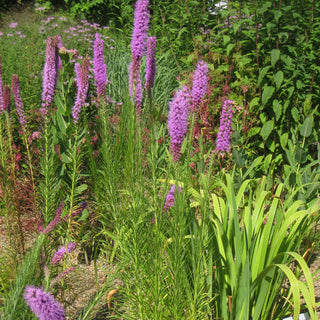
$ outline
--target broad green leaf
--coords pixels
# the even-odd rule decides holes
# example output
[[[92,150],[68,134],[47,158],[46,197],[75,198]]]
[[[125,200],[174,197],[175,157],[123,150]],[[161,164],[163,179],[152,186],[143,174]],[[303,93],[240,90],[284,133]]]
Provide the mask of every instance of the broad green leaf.
[[[288,88],[288,99],[290,99],[294,92],[295,88],[292,86]]]
[[[265,144],[268,149],[272,152],[276,151],[275,150],[276,144],[275,145],[275,140],[273,138],[269,137],[266,141]]]
[[[308,116],[304,121],[300,129],[300,133],[304,138],[309,137],[312,132],[313,124],[313,118],[312,116]]]
[[[299,112],[296,107],[293,107],[291,111],[291,114],[296,123],[299,123]]]
[[[260,85],[263,79],[268,72],[271,67],[272,66],[267,66],[265,67],[260,71],[258,79],[257,84]]]
[[[271,52],[271,64],[273,68],[278,60],[279,60],[280,56],[280,50],[278,49],[272,49]]]
[[[298,163],[303,164],[307,161],[307,153],[304,149],[299,146],[298,146],[296,151],[295,158],[295,159]]]
[[[279,90],[280,87],[283,81],[284,77],[284,75],[282,71],[280,69],[274,76],[274,78],[277,90]]]
[[[272,96],[274,92],[275,88],[272,86],[266,86],[263,88],[262,99],[262,104],[265,105]]]
[[[285,150],[286,145],[287,145],[288,138],[288,134],[287,132],[283,134],[282,134],[280,138],[280,143],[283,150]]]
[[[270,120],[266,122],[263,126],[261,130],[260,134],[264,141],[266,141],[269,136],[271,133],[274,127],[274,124],[273,120]]]
[[[280,100],[275,99],[274,101],[273,99],[273,110],[275,114],[276,118],[276,120],[277,122],[280,118],[282,111],[281,105],[279,101]]]

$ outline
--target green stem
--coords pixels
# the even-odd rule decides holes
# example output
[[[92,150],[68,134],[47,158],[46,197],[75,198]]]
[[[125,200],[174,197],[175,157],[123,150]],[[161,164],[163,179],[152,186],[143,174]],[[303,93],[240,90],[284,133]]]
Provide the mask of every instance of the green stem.
[[[49,139],[48,124],[48,120],[46,117],[45,122],[45,133],[44,131],[45,144],[44,149],[45,147],[45,168],[44,172],[45,184],[45,192],[44,196],[45,200],[44,213],[44,225],[48,225],[49,215],[49,211],[50,203],[49,205],[50,197],[50,188],[49,181],[50,183],[50,178],[49,169],[50,171],[49,164]]]
[[[70,236],[71,230],[71,223],[73,210],[74,202],[74,194],[77,181],[77,177],[78,157],[78,130],[78,126],[76,126],[75,139],[75,141],[73,147],[73,159],[72,157],[73,163],[72,171],[71,184],[71,191],[69,203],[68,223],[67,228],[67,235],[66,239],[68,240]]]

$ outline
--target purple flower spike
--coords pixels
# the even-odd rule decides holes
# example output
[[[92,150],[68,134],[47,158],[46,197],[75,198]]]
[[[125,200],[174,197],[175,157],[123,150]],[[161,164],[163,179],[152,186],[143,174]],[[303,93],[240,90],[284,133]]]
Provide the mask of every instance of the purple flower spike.
[[[223,104],[222,105],[222,111],[220,119],[220,127],[216,143],[217,147],[216,150],[221,153],[224,153],[229,151],[230,147],[230,136],[231,132],[232,116],[232,107],[234,103],[234,101],[230,100],[224,100]]]
[[[77,86],[78,88],[77,95],[75,103],[73,107],[72,114],[74,120],[74,124],[78,122],[82,106],[83,107],[84,106],[89,84],[88,80],[89,72],[89,66],[90,62],[88,58],[84,58],[82,62],[81,69],[80,73],[79,70],[80,69],[78,64],[75,65],[75,70],[77,78]]]
[[[190,100],[190,93],[188,87],[184,87],[176,92],[174,98],[169,104],[168,125],[169,133],[171,137],[171,150],[174,162],[176,162],[180,159],[181,145],[186,134],[187,133],[188,119]]]
[[[41,320],[65,320],[65,311],[62,305],[55,300],[53,296],[49,293],[44,291],[42,288],[38,288],[33,286],[26,286],[24,296],[26,303],[30,308],[35,315]]]
[[[54,219],[49,223],[47,227],[43,230],[43,221],[42,216],[39,222],[40,222],[40,228],[38,228],[40,232],[41,231],[44,234],[50,233],[61,220],[61,216],[65,205],[64,201],[62,200],[59,205],[56,211]]]
[[[5,84],[3,87],[3,110],[6,111],[6,109],[9,113],[10,111],[10,89],[9,85]]]
[[[62,259],[64,255],[69,253],[73,252],[76,246],[76,243],[74,242],[70,242],[67,246],[67,248],[65,248],[65,246],[60,247],[58,251],[55,253],[51,262],[51,264],[55,265],[56,264]]]
[[[156,37],[149,37],[148,39],[147,46],[147,50],[146,69],[146,73],[145,77],[146,79],[145,86],[145,90],[150,91],[153,86],[156,73],[156,58],[155,60],[156,54]]]
[[[134,13],[134,23],[131,44],[132,59],[142,60],[146,46],[146,41],[148,36],[148,32],[150,15],[148,8],[149,0],[138,0],[136,3]]]
[[[44,68],[43,77],[43,82],[42,103],[41,112],[44,118],[46,117],[48,112],[48,108],[53,100],[55,88],[56,88],[58,77],[60,58],[58,54],[59,50],[59,47],[61,43],[61,39],[58,35],[53,37],[49,37],[47,42],[46,53],[46,60]]]
[[[199,107],[200,103],[207,91],[208,85],[208,65],[202,60],[200,60],[197,65],[195,70],[193,79],[192,96],[192,111],[195,111],[196,108]]]
[[[137,115],[139,119],[141,113],[142,93],[142,88],[140,76],[140,68],[141,60],[144,54],[146,47],[146,40],[147,42],[150,15],[148,7],[149,3],[149,0],[138,0],[136,3],[134,13],[134,23],[131,44],[132,61],[130,65],[129,72],[129,89],[130,95],[135,101],[137,109]]]
[[[166,200],[164,205],[163,212],[166,212],[169,208],[173,206],[175,202],[175,191],[176,193],[175,185],[172,185],[172,186],[168,193],[166,197]],[[181,186],[179,186],[177,192],[180,193],[181,191]]]
[[[4,112],[3,94],[2,75],[2,69],[1,54],[0,57],[0,114]]]
[[[108,81],[107,78],[107,68],[104,59],[104,45],[98,33],[97,32],[95,36],[94,49],[94,58],[93,62],[94,66],[94,75],[97,88],[97,92],[98,100],[101,98],[105,99],[106,91],[105,93],[105,88]]]
[[[19,121],[22,127],[23,132],[26,132],[26,129],[25,129],[27,122],[21,98],[20,96],[19,83],[18,75],[17,74],[13,74],[12,77],[12,90],[16,107],[17,112],[19,117]]]

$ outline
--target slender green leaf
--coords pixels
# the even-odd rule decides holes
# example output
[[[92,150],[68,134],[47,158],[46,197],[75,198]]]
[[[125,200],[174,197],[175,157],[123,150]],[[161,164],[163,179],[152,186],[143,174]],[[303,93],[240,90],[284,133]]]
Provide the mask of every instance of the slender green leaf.
[[[66,134],[67,129],[68,125],[63,116],[60,112],[56,112],[57,120],[59,128],[63,134]]]

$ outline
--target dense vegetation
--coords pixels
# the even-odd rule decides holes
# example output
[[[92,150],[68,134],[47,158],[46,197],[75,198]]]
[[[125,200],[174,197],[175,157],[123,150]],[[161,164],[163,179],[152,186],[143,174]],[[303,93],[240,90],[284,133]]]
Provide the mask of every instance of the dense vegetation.
[[[76,246],[86,257],[86,262],[104,260],[114,271],[90,302],[80,313],[68,318],[89,319],[94,317],[96,305],[101,301],[109,301],[108,319],[280,319],[292,313],[296,320],[301,309],[307,309],[312,319],[317,319],[313,278],[307,265],[318,244],[320,157],[319,126],[319,80],[320,4],[316,1],[230,1],[224,5],[215,1],[139,1],[144,19],[133,1],[61,1],[18,1],[13,8],[3,3],[0,34],[0,99],[0,211],[11,248],[0,254],[0,293],[0,316],[6,319],[34,319],[37,312],[29,310],[41,299],[51,301],[49,310],[58,310],[55,319],[64,318],[58,302],[64,294],[68,273],[77,272],[69,257]],[[155,63],[156,75],[152,85],[145,78],[153,63],[153,50],[144,46],[148,37],[156,39]],[[118,295],[110,307],[108,293],[115,291]],[[30,249],[26,242],[31,236],[35,244]],[[51,82],[55,69],[58,78]]]

